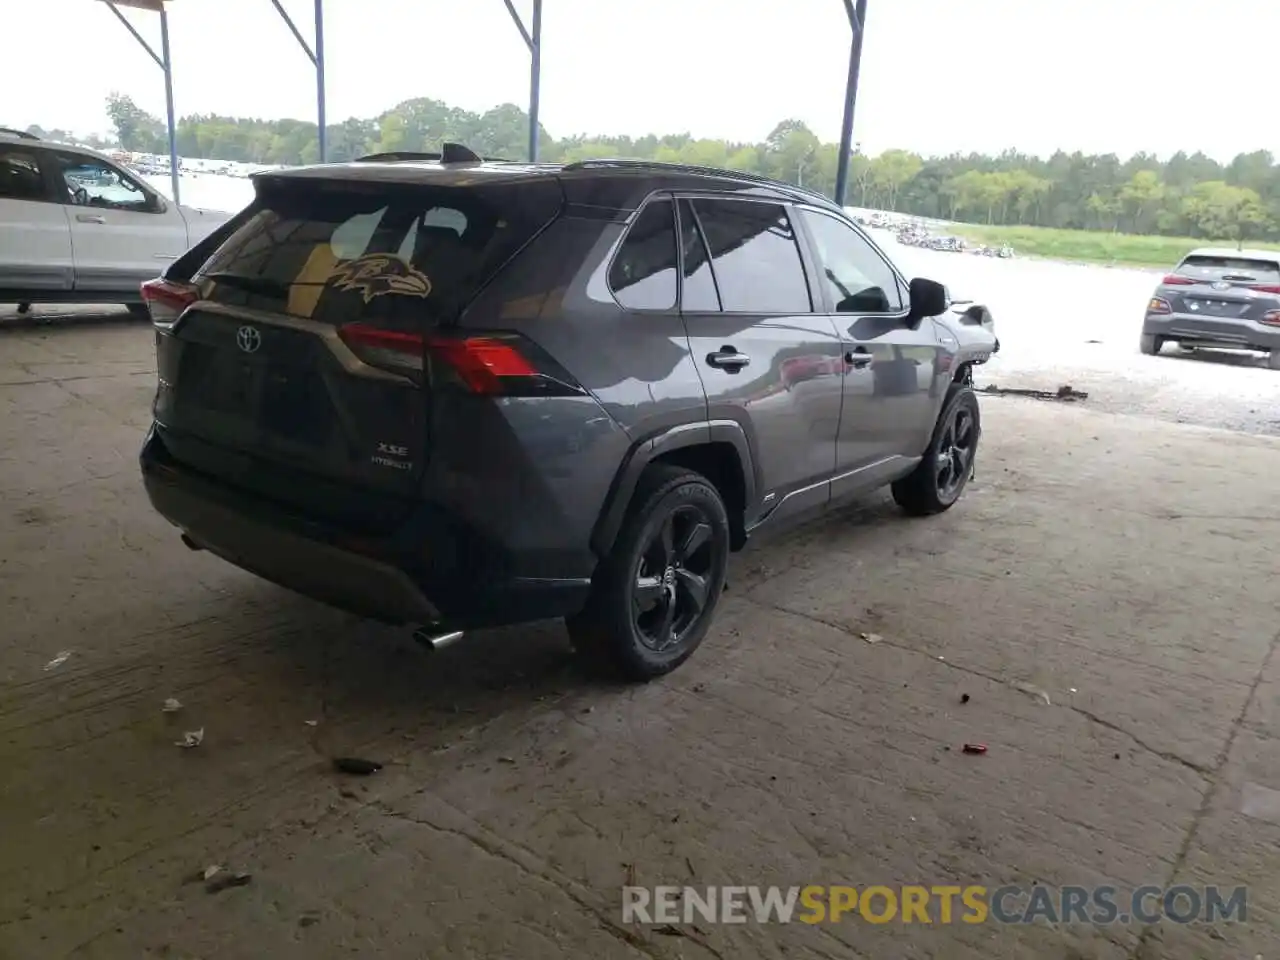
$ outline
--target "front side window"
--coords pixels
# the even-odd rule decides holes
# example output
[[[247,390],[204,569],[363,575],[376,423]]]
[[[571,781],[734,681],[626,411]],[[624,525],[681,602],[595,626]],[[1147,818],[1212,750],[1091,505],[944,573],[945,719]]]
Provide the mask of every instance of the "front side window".
[[[609,284],[617,300],[624,308],[632,310],[672,310],[677,304],[677,254],[674,209],[672,201],[664,199],[647,203],[630,229],[609,270]]]
[[[779,204],[731,199],[699,199],[692,201],[711,253],[714,274],[723,310],[729,312],[782,314],[810,312],[812,308],[807,283],[795,233],[786,209]]]
[[[136,212],[158,212],[159,206],[155,198],[137,182],[109,164],[93,158],[71,154],[57,154],[58,169],[65,191],[65,202],[71,205]]]
[[[16,147],[0,147],[0,198],[6,199],[36,201],[47,199],[45,186],[37,158],[33,152]]]
[[[850,226],[827,214],[803,208],[799,213],[813,236],[818,252],[820,277],[837,312],[865,314],[898,313],[904,308],[898,277],[868,241]]]

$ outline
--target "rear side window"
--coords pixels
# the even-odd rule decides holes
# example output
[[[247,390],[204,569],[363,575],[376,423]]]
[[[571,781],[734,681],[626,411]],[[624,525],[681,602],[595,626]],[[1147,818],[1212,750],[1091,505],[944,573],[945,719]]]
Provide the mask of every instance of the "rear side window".
[[[794,229],[785,208],[778,204],[726,199],[696,199],[692,202],[711,253],[714,273],[723,310],[729,312],[770,313],[809,313],[812,308],[808,287]]]
[[[1184,259],[1178,268],[1177,272],[1189,277],[1208,280],[1232,280],[1245,283],[1255,282],[1280,283],[1280,260],[1274,261],[1251,258],[1201,255],[1190,255]]]
[[[623,307],[632,310],[672,310],[677,304],[677,249],[673,203],[669,200],[655,200],[645,205],[631,227],[610,268],[609,283],[615,297]]]
[[[710,261],[705,242],[689,201],[681,200],[679,209],[681,242],[684,277],[681,304],[682,310],[686,312],[716,312],[721,309]]]
[[[19,200],[43,200],[48,199],[44,182],[37,159],[33,152],[19,148],[0,146],[0,198]]]
[[[417,186],[281,179],[261,181],[252,213],[209,258],[194,279],[209,284],[208,300],[338,324],[354,320],[395,326],[442,322],[455,318],[477,291],[560,210],[560,190],[553,181],[496,184],[473,188]]]

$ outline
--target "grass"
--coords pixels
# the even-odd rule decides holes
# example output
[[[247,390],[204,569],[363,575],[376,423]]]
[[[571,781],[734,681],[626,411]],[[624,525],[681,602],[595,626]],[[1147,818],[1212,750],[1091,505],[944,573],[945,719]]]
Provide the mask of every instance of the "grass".
[[[1097,231],[1086,231],[1023,226],[987,226],[967,224],[954,224],[949,231],[970,241],[991,246],[1010,245],[1018,255],[1043,257],[1062,260],[1144,267],[1172,267],[1183,256],[1195,247],[1216,246],[1230,247],[1235,245],[1227,241],[1216,242],[1179,237],[1131,235]],[[1245,244],[1250,247],[1280,250],[1276,244]]]

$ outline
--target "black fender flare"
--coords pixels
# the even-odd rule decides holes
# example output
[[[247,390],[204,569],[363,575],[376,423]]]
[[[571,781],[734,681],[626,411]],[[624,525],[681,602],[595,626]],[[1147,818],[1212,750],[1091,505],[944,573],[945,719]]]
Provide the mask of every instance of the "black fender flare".
[[[650,463],[675,450],[715,443],[728,443],[735,449],[741,470],[745,504],[748,510],[755,501],[757,486],[756,467],[748,437],[741,424],[733,420],[715,420],[676,425],[634,443],[619,468],[606,496],[605,502],[591,536],[591,548],[598,557],[608,556],[619,533],[641,474]]]

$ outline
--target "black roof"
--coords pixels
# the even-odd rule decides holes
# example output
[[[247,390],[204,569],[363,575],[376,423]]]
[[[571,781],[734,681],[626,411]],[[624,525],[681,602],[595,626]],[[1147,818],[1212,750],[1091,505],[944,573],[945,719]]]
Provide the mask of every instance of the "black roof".
[[[632,206],[649,193],[663,189],[696,189],[713,184],[717,188],[814,204],[837,210],[838,206],[826,196],[809,189],[748,172],[679,163],[625,158],[584,160],[565,164],[524,162],[482,157],[459,144],[445,143],[441,153],[407,151],[372,154],[348,163],[332,163],[269,171],[255,176],[272,178],[333,180],[350,179],[409,184],[428,179],[443,186],[472,185],[481,180],[493,183],[556,176],[568,185],[575,182],[610,180],[617,182],[628,199],[618,201],[623,206]]]

